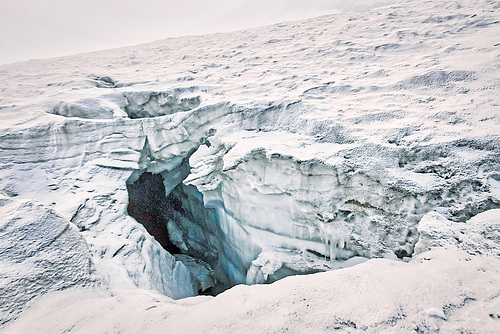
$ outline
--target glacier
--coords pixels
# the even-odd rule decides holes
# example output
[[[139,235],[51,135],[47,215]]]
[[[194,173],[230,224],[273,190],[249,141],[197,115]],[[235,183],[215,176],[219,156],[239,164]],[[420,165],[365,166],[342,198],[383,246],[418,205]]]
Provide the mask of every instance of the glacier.
[[[495,327],[500,315],[498,292],[499,251],[498,212],[500,205],[499,67],[500,53],[498,42],[500,7],[492,1],[471,0],[459,2],[443,0],[372,9],[355,15],[344,13],[230,33],[169,39],[134,47],[0,66],[0,207],[1,311],[0,325],[13,332],[35,330],[35,319],[51,318],[35,331],[52,332],[50,324],[61,321],[59,313],[74,296],[85,301],[78,311],[87,319],[92,303],[103,309],[123,299],[146,308],[154,299],[154,314],[161,319],[160,309],[176,314],[172,329],[182,332],[181,309],[187,308],[200,315],[213,304],[230,313],[209,331],[230,332],[230,315],[245,310],[259,314],[257,305],[275,295],[292,311],[286,292],[295,287],[301,292],[289,297],[326,303],[344,288],[361,291],[352,304],[332,306],[331,311],[343,314],[332,324],[323,324],[325,317],[316,303],[317,320],[311,325],[319,332],[335,329],[405,330],[470,329],[478,325],[471,320],[462,321],[469,307],[483,322],[484,331]],[[397,295],[378,296],[375,290],[384,283],[370,281],[370,275],[395,284]],[[388,310],[362,320],[363,298]],[[231,313],[231,300],[248,297],[254,302]],[[44,314],[42,305],[51,305],[54,315]],[[406,290],[422,291],[425,296],[420,299]],[[263,331],[283,330],[270,324]],[[204,324],[193,319],[189,329]],[[408,286],[392,282],[400,276]],[[483,267],[484,278],[473,281]],[[66,320],[79,322],[76,312]],[[290,332],[306,330],[298,324]],[[480,313],[480,303],[490,311]],[[437,288],[445,291],[432,298]],[[305,312],[307,303],[295,311]]]

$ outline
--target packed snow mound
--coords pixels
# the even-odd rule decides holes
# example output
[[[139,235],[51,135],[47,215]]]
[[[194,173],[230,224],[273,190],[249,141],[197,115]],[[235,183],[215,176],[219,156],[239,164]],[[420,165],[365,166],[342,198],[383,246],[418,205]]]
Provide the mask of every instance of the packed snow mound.
[[[51,209],[35,201],[12,199],[2,196],[0,200],[0,262],[1,266],[0,295],[0,324],[4,324],[16,316],[22,310],[26,303],[36,297],[52,291],[57,291],[77,286],[82,287],[92,285],[93,280],[92,273],[94,269],[92,258],[85,240],[78,232],[77,228],[59,216]]]
[[[177,38],[129,48],[0,66],[0,190],[14,201],[26,201],[51,212],[87,242],[75,259],[91,257],[93,281],[105,290],[138,289],[152,290],[175,299],[206,293],[217,294],[236,284],[271,283],[287,276],[333,270],[365,262],[360,268],[371,268],[382,262],[392,274],[406,267],[413,275],[426,265],[409,259],[445,248],[455,270],[472,274],[475,264],[486,263],[494,273],[498,268],[498,225],[495,212],[500,208],[500,87],[499,6],[492,1],[472,0],[458,2],[444,0],[376,9],[362,13],[333,15],[225,34]],[[13,318],[39,290],[36,283],[27,286],[23,297],[4,307]],[[401,274],[409,291],[425,290],[427,284]],[[0,284],[22,281],[31,274],[20,271],[2,278]],[[88,284],[71,276],[62,276],[63,287]],[[18,216],[10,204],[2,217],[8,221]],[[12,235],[26,233],[22,223],[11,224]],[[443,318],[438,306],[430,305],[427,314]],[[371,258],[401,258],[402,262],[366,261]],[[358,328],[374,326],[344,316]],[[56,258],[55,242],[46,250]],[[455,259],[470,256],[470,266]],[[392,315],[375,321],[391,323]],[[40,221],[42,231],[52,222]],[[436,278],[445,272],[433,267]],[[19,248],[30,241],[26,238],[19,241]],[[6,235],[0,247],[11,243]],[[308,283],[308,276],[295,279]],[[60,259],[52,259],[56,269]]]
[[[417,227],[419,234],[419,239],[415,246],[414,254],[419,254],[435,248],[460,248],[466,251],[472,255],[486,255],[496,257],[500,257],[500,221],[500,210],[496,209],[483,212],[472,218],[466,223],[455,223],[448,220],[436,212],[431,212],[427,214],[422,218]]]

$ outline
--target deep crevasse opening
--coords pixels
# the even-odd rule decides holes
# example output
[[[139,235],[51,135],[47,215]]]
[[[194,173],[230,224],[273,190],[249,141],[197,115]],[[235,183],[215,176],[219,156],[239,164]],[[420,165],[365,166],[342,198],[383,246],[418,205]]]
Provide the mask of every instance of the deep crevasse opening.
[[[211,199],[208,204],[204,202],[203,194],[193,185],[187,185],[181,182],[174,186],[171,179],[167,179],[173,172],[157,174],[145,171],[133,173],[126,184],[129,196],[128,214],[144,226],[148,233],[154,237],[163,248],[188,268],[198,284],[198,293],[216,295],[237,284],[271,283],[288,276],[313,273],[323,271],[316,268],[293,268],[278,260],[275,253],[262,252],[262,248],[254,242],[253,236],[225,207],[222,199]],[[289,250],[281,249],[283,257],[303,257],[300,250]],[[314,257],[327,259],[321,254],[313,254]]]
[[[141,171],[134,172],[127,182],[130,197],[129,214],[145,226],[148,231],[170,253],[187,266],[198,283],[200,293],[216,294],[236,284],[270,283],[287,276],[337,269],[355,264],[372,257],[407,258],[412,256],[415,244],[419,237],[416,225],[422,216],[428,212],[463,200],[460,192],[440,193],[436,196],[418,183],[397,182],[396,186],[386,181],[384,171],[371,173],[362,169],[356,171],[343,165],[330,166],[315,160],[302,161],[280,154],[267,154],[262,150],[247,152],[244,157],[231,166],[231,155],[236,149],[228,153],[225,146],[213,139],[214,144],[208,145],[202,145],[176,156],[174,160],[162,160],[151,152],[147,142],[141,160]],[[415,172],[400,170],[411,179],[421,175]],[[481,206],[488,197],[478,197],[477,204]],[[222,165],[222,157],[227,158],[226,165]],[[465,186],[472,181],[464,179]],[[430,178],[423,175],[424,181]]]
[[[167,193],[164,182],[169,182],[160,174],[154,174],[150,172],[144,172],[138,176],[133,175],[127,184],[129,196],[128,214],[133,217],[146,228],[147,232],[155,238],[166,251],[173,255],[189,269],[198,283],[198,293],[203,294],[217,294],[237,284],[242,282],[246,269],[240,258],[227,242],[218,222],[216,210],[203,206],[203,195],[193,186],[180,183]]]

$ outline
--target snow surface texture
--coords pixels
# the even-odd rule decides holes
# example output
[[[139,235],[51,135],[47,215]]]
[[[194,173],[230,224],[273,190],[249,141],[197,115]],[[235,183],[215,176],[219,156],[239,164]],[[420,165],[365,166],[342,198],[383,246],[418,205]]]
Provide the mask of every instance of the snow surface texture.
[[[261,331],[325,331],[329,329],[432,332],[438,328],[453,330],[492,329],[500,320],[498,280],[498,208],[500,204],[500,71],[500,6],[495,1],[428,1],[353,14],[339,14],[232,33],[170,39],[135,47],[0,67],[0,158],[0,189],[9,199],[3,199],[2,221],[20,241],[19,247],[50,227],[22,228],[36,223],[35,208],[50,216],[55,229],[76,225],[80,235],[68,227],[68,247],[80,254],[69,260],[49,248],[38,256],[60,267],[77,266],[78,270],[64,270],[48,285],[42,282],[26,287],[23,281],[29,270],[6,270],[0,288],[9,284],[26,294],[2,306],[7,312],[3,322],[16,318],[33,296],[71,286],[94,286],[118,295],[97,297],[94,292],[74,292],[82,302],[72,317],[54,311],[68,308],[70,297],[47,302],[54,315],[47,324],[21,319],[12,329],[40,325],[36,332],[60,332],[79,324],[81,332],[124,326],[124,331],[137,332],[153,318],[158,329],[169,324],[180,331],[186,326],[231,332],[261,325]],[[171,194],[177,211],[165,213],[167,242],[180,253],[170,255],[146,228],[128,214],[140,199],[128,194],[146,174],[161,175],[166,198]],[[214,298],[202,297],[177,302],[136,289],[153,290],[175,299],[197,295],[197,291],[243,283],[269,283],[287,276],[343,268],[367,261],[357,266],[322,274],[290,278],[265,287],[237,287]],[[114,306],[119,311],[97,321],[82,322]],[[128,309],[133,303],[133,315],[121,314],[119,304]],[[30,316],[50,319],[35,307]],[[2,260],[13,262],[10,251],[2,253]],[[9,239],[3,236],[0,247],[9,249]],[[402,258],[409,262],[377,259],[373,258]],[[13,223],[17,214],[23,217],[19,225]]]

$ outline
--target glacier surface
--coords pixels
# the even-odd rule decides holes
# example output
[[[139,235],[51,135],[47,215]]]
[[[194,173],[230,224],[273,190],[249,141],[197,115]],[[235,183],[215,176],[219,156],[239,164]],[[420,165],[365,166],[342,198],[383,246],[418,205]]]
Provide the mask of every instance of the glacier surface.
[[[2,309],[1,323],[14,329],[23,328],[50,333],[61,319],[57,312],[36,330],[30,319],[48,316],[40,308],[64,309],[73,295],[84,300],[78,314],[63,321],[68,327],[93,304],[103,308],[123,300],[143,306],[155,300],[157,310],[173,308],[175,328],[182,332],[181,307],[199,314],[217,305],[230,314],[210,331],[231,331],[223,325],[248,308],[257,315],[248,322],[266,317],[256,306],[274,296],[290,311],[282,318],[293,319],[293,312],[305,312],[310,303],[288,304],[303,297],[318,301],[308,323],[319,332],[329,329],[417,330],[430,332],[440,328],[475,328],[471,319],[459,323],[471,307],[486,330],[499,321],[498,281],[500,184],[500,48],[498,44],[500,8],[495,2],[476,0],[458,2],[445,0],[379,8],[355,14],[340,14],[230,33],[170,39],[128,48],[0,66],[0,204],[1,214],[0,242]],[[332,306],[329,312],[340,312],[336,323],[327,324],[320,306],[344,289],[358,295],[351,304]],[[402,283],[383,299],[375,290],[398,279],[425,296],[418,300]],[[139,330],[113,312],[97,331],[116,321],[132,332]],[[360,320],[363,308],[388,308],[371,319]],[[228,298],[255,300],[248,307],[225,302]],[[237,284],[274,283],[268,287],[239,287],[220,293]],[[284,330],[280,326],[264,320],[262,331]],[[303,323],[292,325],[291,332],[304,330]],[[472,279],[484,267],[484,279]],[[265,310],[285,312],[276,305]],[[461,283],[473,292],[465,295]],[[479,303],[489,306],[481,314]],[[412,275],[429,275],[421,281]],[[300,289],[286,297],[288,289]],[[189,298],[201,294],[221,294]],[[362,307],[364,297],[371,302]],[[193,321],[192,328],[204,323]]]

